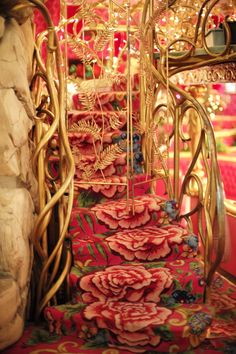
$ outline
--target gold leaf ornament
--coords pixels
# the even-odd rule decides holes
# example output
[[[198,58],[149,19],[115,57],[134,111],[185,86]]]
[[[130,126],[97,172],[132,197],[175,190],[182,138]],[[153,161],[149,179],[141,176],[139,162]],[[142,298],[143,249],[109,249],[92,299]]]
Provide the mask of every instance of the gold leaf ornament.
[[[101,136],[100,135],[101,127],[100,129],[96,123],[97,122],[87,121],[83,120],[73,124],[71,128],[71,131],[84,133],[92,135],[95,140],[99,140]]]
[[[89,165],[85,166],[81,166],[80,164],[79,168],[80,166],[80,169],[84,171],[82,174],[82,179],[86,180],[90,180],[94,174],[95,171],[94,171],[93,167]]]
[[[96,53],[92,50],[79,38],[71,38],[68,40],[68,44],[73,52],[74,52],[79,60],[86,65],[91,65],[96,58]]]
[[[114,26],[114,21],[110,21],[110,22],[103,24],[104,28],[104,29],[97,31],[97,35],[94,46],[94,50],[99,52],[103,50],[110,39],[111,39],[115,29]]]
[[[124,124],[124,122],[122,121],[120,121],[119,116],[118,114],[114,114],[110,116],[109,119],[109,123],[112,129],[116,130],[117,129],[121,128]]]
[[[78,94],[81,104],[83,105],[86,110],[92,111],[94,108],[96,100],[95,92],[82,92]]]
[[[115,161],[118,156],[123,152],[117,144],[112,144],[114,145],[110,145],[102,151],[99,158],[94,165],[94,169],[97,170],[99,169],[102,170],[111,165],[113,161]]]
[[[73,4],[75,5],[79,5],[79,9],[76,12],[75,17],[78,18],[89,19],[90,16],[91,18],[91,4],[90,4],[85,0],[72,0]]]

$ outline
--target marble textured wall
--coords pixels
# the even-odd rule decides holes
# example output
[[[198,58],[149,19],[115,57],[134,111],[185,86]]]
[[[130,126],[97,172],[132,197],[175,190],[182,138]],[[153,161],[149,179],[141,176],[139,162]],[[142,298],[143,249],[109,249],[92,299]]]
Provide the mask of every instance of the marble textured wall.
[[[0,258],[0,350],[1,350],[18,340],[23,331],[28,294],[32,261],[32,246],[30,241],[35,215],[35,202],[37,198],[37,185],[32,172],[31,166],[32,144],[29,139],[29,133],[33,126],[34,108],[31,98],[29,87],[29,83],[31,75],[33,47],[33,35],[30,17],[22,21],[17,18],[6,19],[0,16],[0,128]]]

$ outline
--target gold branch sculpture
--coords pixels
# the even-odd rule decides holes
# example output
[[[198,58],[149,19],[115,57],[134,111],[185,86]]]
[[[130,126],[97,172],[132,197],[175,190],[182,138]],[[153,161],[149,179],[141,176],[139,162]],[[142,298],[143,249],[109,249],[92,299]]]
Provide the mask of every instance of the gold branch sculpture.
[[[191,216],[196,213],[198,217],[198,228],[204,247],[205,278],[207,285],[210,285],[214,273],[221,261],[224,253],[225,231],[223,190],[217,158],[216,146],[214,134],[210,120],[204,108],[191,94],[179,86],[172,78],[177,73],[202,67],[236,60],[236,53],[232,52],[230,41],[230,32],[227,22],[223,21],[226,38],[225,45],[221,48],[217,52],[207,44],[206,37],[208,32],[212,25],[211,14],[216,12],[216,5],[220,6],[220,2],[216,0],[195,1],[194,7],[188,0],[167,1],[159,3],[156,8],[147,0],[143,9],[141,38],[145,39],[141,49],[141,57],[143,70],[148,72],[142,75],[141,90],[141,95],[143,102],[150,96],[150,72],[156,88],[162,87],[167,94],[166,125],[172,125],[173,129],[166,133],[170,142],[169,145],[173,142],[174,167],[173,188],[174,197],[181,206],[185,194],[191,196],[193,184],[196,189],[195,197],[199,200],[193,209],[178,216],[186,220],[187,224],[191,226]],[[194,110],[200,121],[200,133],[194,138],[184,139],[181,126],[189,110]],[[192,160],[185,175],[180,190],[180,154],[183,143],[193,144],[193,140],[195,145]],[[146,105],[141,105],[141,122],[147,132],[151,129],[156,104],[154,100],[152,110],[148,109]],[[155,156],[155,144],[150,144],[147,133],[143,149],[146,156]],[[200,158],[203,169],[204,178],[200,178],[195,171]],[[195,22],[189,24],[191,29],[185,26],[190,19]],[[190,17],[189,13],[194,10],[195,17]],[[181,21],[177,18],[178,14],[182,16]],[[173,18],[176,22],[176,26],[172,26],[173,22]],[[199,49],[202,54],[198,55]],[[147,46],[151,41],[152,45]]]
[[[40,36],[36,42],[36,55],[35,72],[31,86],[34,102],[36,107],[35,128],[35,149],[33,157],[33,168],[38,181],[39,205],[38,215],[36,220],[32,237],[35,253],[35,265],[38,269],[38,279],[33,280],[37,284],[36,295],[36,317],[38,317],[45,306],[52,301],[56,301],[56,293],[63,283],[69,271],[71,263],[71,252],[66,242],[67,236],[67,231],[72,207],[73,189],[74,163],[67,137],[65,105],[65,88],[63,67],[63,63],[60,50],[60,45],[49,13],[45,5],[40,0],[26,0],[24,1],[7,1],[1,2],[0,11],[5,11],[7,8],[7,13],[12,16],[19,14],[28,9],[37,8],[42,14],[47,25],[47,30],[44,34]],[[55,184],[55,178],[51,178],[45,167],[45,160],[49,150],[50,143],[54,138],[56,134],[58,138],[57,143],[59,154],[58,153],[59,172]],[[49,239],[48,229],[50,224],[57,205],[59,225],[54,235],[54,239]],[[41,45],[44,40],[44,36],[46,36],[47,47],[45,65],[41,55]],[[50,243],[54,243],[54,247],[50,249]],[[46,96],[46,100],[41,99]]]

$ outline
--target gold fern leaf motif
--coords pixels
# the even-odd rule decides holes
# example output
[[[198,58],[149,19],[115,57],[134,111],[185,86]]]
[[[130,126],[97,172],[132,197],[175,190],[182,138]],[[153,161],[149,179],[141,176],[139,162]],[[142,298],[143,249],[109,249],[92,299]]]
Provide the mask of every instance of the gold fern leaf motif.
[[[124,83],[126,81],[126,77],[125,75],[118,72],[119,73],[111,73],[108,75],[107,76],[112,82],[112,83],[116,84],[120,84],[123,80]]]
[[[144,69],[145,70],[147,79],[146,81],[147,81],[146,93],[145,102],[147,106],[152,106],[154,96],[155,88],[155,83],[153,79],[152,75],[149,75],[150,71],[150,68],[148,66],[144,66],[143,70]]]
[[[78,132],[86,133],[91,135],[93,136],[95,140],[99,140],[101,136],[100,134],[101,128],[100,129],[96,123],[96,122],[87,121],[83,120],[73,124],[71,128],[71,131]]]
[[[84,27],[85,25],[94,24],[95,26],[95,21],[96,15],[94,11],[97,5],[96,3],[92,3],[87,1],[88,0],[69,0],[71,1],[73,5],[79,5],[77,10],[73,17],[79,19],[83,19],[84,23]],[[95,16],[91,16],[91,13],[94,12],[93,15]]]
[[[85,171],[82,174],[82,178],[85,180],[90,180],[94,174],[95,171],[94,170],[92,166],[87,166],[81,167],[80,165],[81,169],[81,170]]]
[[[99,6],[103,1],[96,2],[92,2],[85,0],[70,0],[71,5],[79,5],[74,17],[84,19],[82,20],[86,20],[86,23],[83,25],[89,25],[87,24],[92,23],[95,25],[95,20],[97,16],[96,15],[95,10],[99,3]],[[92,12],[94,16],[90,16]]]
[[[113,129],[117,129],[121,128],[124,124],[124,122],[119,120],[119,115],[116,113],[112,115],[109,118],[109,123],[111,128]]]
[[[116,144],[112,144],[114,145],[110,145],[101,152],[99,160],[96,161],[94,165],[95,172],[96,171],[99,169],[102,170],[111,165],[113,161],[115,161],[118,156],[123,152],[120,147]]]
[[[88,20],[91,14],[91,5],[89,4],[84,0],[85,1],[81,1],[79,5],[80,5],[80,7],[77,11],[75,15],[76,18],[82,18],[87,20],[87,18]]]
[[[84,93],[79,93],[79,98],[82,104],[86,110],[93,110],[94,108],[96,99],[95,94],[94,92],[82,92]]]
[[[98,31],[94,46],[94,50],[99,52],[103,50],[104,50],[105,47],[107,43],[111,38],[114,32],[114,24],[111,22],[106,23],[108,24],[104,24],[104,30],[100,30]]]
[[[77,38],[71,38],[68,42],[69,45],[72,50],[76,55],[80,61],[84,63],[86,65],[91,65],[93,61],[96,57],[96,54],[81,40]]]

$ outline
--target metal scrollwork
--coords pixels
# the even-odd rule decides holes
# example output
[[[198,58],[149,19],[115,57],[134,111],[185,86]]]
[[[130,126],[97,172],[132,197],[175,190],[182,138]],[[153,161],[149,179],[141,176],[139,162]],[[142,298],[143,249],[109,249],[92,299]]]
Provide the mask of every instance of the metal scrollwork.
[[[171,80],[176,83],[180,82],[186,85],[197,85],[215,83],[221,83],[236,82],[236,63],[232,62],[230,63],[226,63],[212,66],[208,66],[197,69],[190,71],[183,72],[175,75]]]
[[[169,146],[173,147],[173,161],[174,165],[173,178],[173,190],[174,198],[181,205],[185,195],[192,196],[197,200],[194,207],[180,215],[187,223],[187,225],[191,225],[191,215],[198,214],[198,230],[204,245],[205,275],[207,286],[211,283],[212,277],[223,256],[224,248],[224,202],[222,186],[217,158],[216,147],[214,134],[210,120],[205,109],[192,93],[184,89],[181,85],[199,84],[217,82],[235,81],[235,63],[233,62],[236,57],[230,42],[231,36],[226,20],[222,23],[226,39],[223,47],[216,50],[208,45],[206,38],[208,33],[214,25],[213,18],[222,10],[220,2],[216,0],[195,1],[193,6],[188,0],[181,0],[171,3],[165,2],[157,7],[147,0],[144,6],[142,28],[146,38],[153,40],[154,56],[154,62],[144,43],[141,52],[142,64],[152,73],[152,79],[157,87],[163,87],[167,93],[165,122],[171,121],[174,130],[169,136]],[[180,155],[183,147],[187,144],[192,154],[192,160],[185,173],[181,188],[180,183],[181,170],[180,165]],[[154,114],[158,101],[153,103],[153,112],[149,113],[143,109],[141,115],[143,125],[148,125],[151,120],[148,114]],[[145,97],[148,93],[148,87],[144,77],[140,93]],[[184,123],[184,117],[188,113],[189,121]],[[217,228],[216,243],[213,237]],[[194,16],[189,15],[194,7]],[[151,155],[151,151],[146,151],[146,155]],[[186,22],[190,27],[186,29]],[[173,21],[177,24],[173,27]],[[197,114],[189,114],[193,111]],[[187,129],[189,136],[185,133]]]

